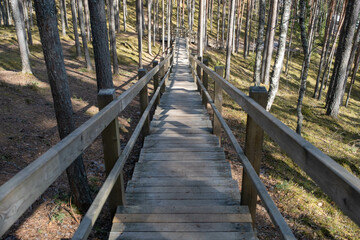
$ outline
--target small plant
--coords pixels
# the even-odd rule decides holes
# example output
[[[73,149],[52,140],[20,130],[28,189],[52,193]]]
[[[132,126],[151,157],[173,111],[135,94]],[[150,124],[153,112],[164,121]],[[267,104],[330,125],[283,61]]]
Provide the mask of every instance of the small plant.
[[[32,90],[37,92],[38,90],[39,92],[40,88],[38,85],[39,85],[38,82],[32,81],[33,82],[28,82],[26,85],[26,87]]]

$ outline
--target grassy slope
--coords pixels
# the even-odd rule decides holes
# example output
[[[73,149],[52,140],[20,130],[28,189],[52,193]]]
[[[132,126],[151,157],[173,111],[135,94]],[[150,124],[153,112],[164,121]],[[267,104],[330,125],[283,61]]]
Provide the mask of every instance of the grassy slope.
[[[302,238],[333,239],[360,239],[360,228],[345,216],[341,212],[334,204],[298,166],[292,162],[276,144],[266,137],[264,148],[262,178],[279,208],[298,237]],[[314,89],[320,56],[315,52],[312,56],[308,79],[307,90],[303,108],[304,119],[302,136],[339,163],[355,176],[360,177],[359,147],[360,125],[360,86],[356,83],[348,109],[342,107],[338,119],[333,119],[325,115],[324,102],[324,95],[320,102],[311,97]],[[296,51],[292,57],[288,76],[282,74],[279,91],[272,108],[271,113],[292,129],[296,130],[296,108],[302,59],[301,51]],[[239,53],[232,56],[231,69],[231,83],[243,91],[248,92],[249,87],[253,85],[252,81],[255,56],[250,50],[250,56],[245,60],[242,55],[242,48]],[[246,120],[246,115],[235,102],[226,95],[224,101],[223,114],[240,142],[244,143]],[[209,59],[209,63],[212,68],[216,65],[225,65],[225,50],[209,49],[205,55]],[[301,49],[299,39],[295,39],[292,48]],[[210,36],[215,42],[216,32]],[[276,52],[276,48],[272,57],[274,62]],[[215,20],[213,30],[216,31]],[[228,142],[224,138],[226,147]],[[254,28],[253,37],[255,32]]]

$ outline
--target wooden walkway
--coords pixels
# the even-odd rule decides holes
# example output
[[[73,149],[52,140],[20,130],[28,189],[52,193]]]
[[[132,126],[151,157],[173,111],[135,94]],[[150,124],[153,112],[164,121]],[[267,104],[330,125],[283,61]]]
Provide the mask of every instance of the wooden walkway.
[[[151,123],[151,134],[145,138],[139,161],[136,165],[132,179],[128,184],[126,192],[126,207],[119,207],[113,221],[113,225],[109,239],[172,239],[204,239],[209,240],[228,239],[256,239],[251,223],[251,217],[246,206],[240,206],[240,194],[236,180],[232,180],[230,165],[225,159],[224,151],[219,145],[218,138],[212,134],[212,124],[203,105],[190,71],[189,63],[184,39],[179,38],[175,51],[174,66],[166,91],[163,95]]]

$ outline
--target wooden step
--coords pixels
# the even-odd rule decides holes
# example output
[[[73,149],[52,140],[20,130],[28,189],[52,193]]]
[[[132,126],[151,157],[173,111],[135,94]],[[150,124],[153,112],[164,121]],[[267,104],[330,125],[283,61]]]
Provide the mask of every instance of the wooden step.
[[[186,187],[191,186],[189,187],[204,186],[210,187],[217,186],[231,186],[231,184],[237,184],[237,182],[231,178],[223,179],[225,178],[220,178],[198,177],[193,177],[190,179],[176,178],[178,177],[157,178],[153,177],[155,178],[134,179],[130,180],[128,184],[129,187],[133,186],[136,187],[136,186],[141,187],[168,187],[166,186],[173,187],[179,187],[183,186]]]
[[[195,161],[200,160],[225,160],[225,156],[224,152],[166,152],[162,153],[141,153],[140,155],[140,159],[139,161],[143,159],[146,160],[154,160],[158,161],[163,160],[172,160],[176,161],[193,160]]]

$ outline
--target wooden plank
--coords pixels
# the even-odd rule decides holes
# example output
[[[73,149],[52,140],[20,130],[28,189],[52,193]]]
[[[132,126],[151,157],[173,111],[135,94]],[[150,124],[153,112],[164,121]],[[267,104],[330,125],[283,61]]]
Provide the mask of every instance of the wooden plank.
[[[200,121],[189,121],[183,120],[181,121],[152,121],[150,126],[152,127],[150,128],[160,128],[158,127],[167,128],[206,128],[211,129],[212,127],[211,121],[210,120]]]
[[[230,186],[218,186],[214,187],[204,186],[191,187],[193,186],[183,187],[139,187],[127,187],[127,192],[140,193],[150,192],[155,193],[186,193],[190,192],[207,193],[215,192],[226,193],[233,192],[237,191],[240,195],[238,187],[234,185]]]
[[[118,233],[110,233],[109,240],[116,240],[120,239],[125,240],[132,240],[136,239],[147,240],[182,240],[186,239],[191,240],[220,240],[218,239],[235,240],[244,239],[255,240],[256,238],[252,232],[249,233],[245,232],[186,232],[125,232],[120,234]]]
[[[165,213],[169,214],[171,213],[176,214],[180,214],[180,213],[184,214],[188,213],[201,214],[220,213],[224,214],[228,213],[249,214],[249,210],[247,206],[218,206],[215,208],[211,206],[176,206],[178,205],[170,206],[156,207],[144,205],[140,206],[119,206],[117,209],[117,213],[130,214],[154,214],[161,213],[161,214]]]
[[[112,233],[119,232],[253,232],[251,223],[227,223],[229,222],[223,223],[124,223],[118,222],[120,223],[114,223],[111,230]]]
[[[200,168],[188,170],[178,169],[180,170],[173,170],[167,169],[163,168],[165,169],[157,169],[151,170],[153,169],[139,170],[135,169],[133,176],[133,180],[134,179],[145,177],[183,177],[185,178],[195,176],[222,177],[231,177],[231,173],[230,169],[222,169],[220,172],[218,169],[204,170],[200,169]]]
[[[209,135],[212,131],[212,128],[152,128],[151,133],[158,134],[171,134],[175,133],[182,134],[204,134],[209,133]]]
[[[148,161],[144,162],[138,162],[136,163],[136,167],[145,168],[145,167],[150,168],[176,168],[181,167],[185,168],[199,167],[203,168],[210,167],[218,167],[229,168],[230,166],[229,162],[223,161],[217,161],[219,162],[211,161],[208,162],[204,161],[196,161],[198,162],[190,161]]]
[[[184,137],[170,136],[163,137],[152,134],[152,135],[145,137],[145,141],[152,141],[156,140],[161,141],[181,141],[185,140],[192,141],[202,141],[206,142],[208,141],[213,142],[211,141],[216,141],[217,139],[214,135],[206,134],[199,134],[192,136],[186,136],[186,140]]]
[[[175,148],[160,148],[162,147],[148,148],[142,149],[141,152],[146,153],[153,153],[172,152],[222,152],[225,150],[221,147],[214,147],[212,146],[208,147],[204,147],[192,146],[194,147],[186,148],[179,148],[181,147]]]
[[[192,223],[196,222],[201,223],[226,222],[232,222],[236,223],[247,222],[251,222],[251,218],[250,214],[116,214],[114,218],[113,222],[123,222],[121,223],[129,222],[133,223],[140,222],[146,222],[169,223]]]
[[[157,147],[158,148],[166,149],[171,148],[186,148],[197,147],[201,148],[212,147],[218,147],[220,143],[216,142],[212,142],[214,143],[208,142],[210,143],[205,143],[193,141],[188,142],[179,140],[180,141],[169,143],[165,141],[158,141],[154,143],[149,142],[143,145],[143,149],[153,148]]]
[[[237,103],[253,118],[258,125],[262,127],[265,132],[292,158],[294,162],[300,166],[317,184],[337,205],[340,209],[356,223],[360,225],[360,210],[360,180],[332,159],[292,130],[264,109],[252,99],[238,89],[205,66],[201,66],[230,96]]]
[[[235,180],[227,178],[226,179],[222,178],[221,179],[217,178],[201,177],[193,177],[190,179],[176,178],[170,177],[168,178],[153,178],[133,179],[129,181],[128,186],[142,186],[144,187],[149,186],[147,187],[156,186],[168,186],[172,187],[187,186],[210,186],[208,187],[215,186],[227,186],[234,183],[236,181]]]
[[[153,192],[138,193],[128,192],[126,195],[126,199],[130,200],[130,201],[142,199],[140,200],[236,200],[240,201],[240,196],[239,191],[236,192],[223,193],[217,192],[194,193],[191,192],[187,193],[151,193]]]
[[[225,155],[224,152],[180,152],[182,153],[176,152],[170,152],[166,153],[141,153],[140,158],[144,159],[145,160],[172,160],[176,161],[191,160],[195,160],[193,161],[200,160],[209,160],[213,159],[214,160],[225,159]]]

